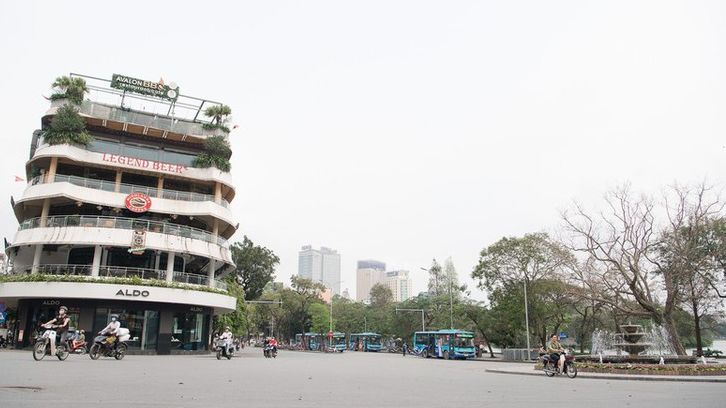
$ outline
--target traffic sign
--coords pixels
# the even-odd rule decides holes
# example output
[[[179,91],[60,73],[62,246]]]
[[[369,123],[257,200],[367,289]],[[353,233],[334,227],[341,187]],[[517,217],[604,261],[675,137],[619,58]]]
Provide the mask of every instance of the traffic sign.
[[[568,336],[566,332],[560,332],[559,337],[560,339],[564,339],[568,338]]]

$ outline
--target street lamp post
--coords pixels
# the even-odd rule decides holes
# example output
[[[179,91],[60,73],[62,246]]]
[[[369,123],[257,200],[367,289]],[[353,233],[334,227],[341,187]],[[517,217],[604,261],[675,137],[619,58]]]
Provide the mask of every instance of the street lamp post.
[[[529,324],[528,313],[528,308],[527,285],[527,280],[525,276],[524,283],[524,291],[525,313],[526,336],[527,352],[527,360],[530,360],[531,355],[530,336]]]

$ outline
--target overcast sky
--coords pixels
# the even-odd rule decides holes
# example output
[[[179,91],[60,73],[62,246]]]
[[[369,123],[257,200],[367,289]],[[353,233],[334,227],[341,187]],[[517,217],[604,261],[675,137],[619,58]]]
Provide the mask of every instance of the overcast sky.
[[[48,105],[49,86],[55,77],[73,72],[108,78],[114,73],[178,83],[183,94],[223,101],[233,108],[232,171],[238,192],[232,207],[241,225],[238,233],[274,250],[281,257],[278,278],[287,282],[297,270],[297,251],[306,244],[336,248],[342,254],[342,287],[355,291],[355,261],[372,258],[386,262],[390,269],[408,268],[414,276],[414,292],[425,289],[426,277],[418,268],[451,256],[462,279],[469,276],[481,249],[502,237],[559,229],[559,211],[575,199],[597,206],[606,191],[628,180],[639,190],[655,191],[675,181],[726,184],[726,3],[719,1],[497,1],[309,1],[171,2],[57,2],[5,1],[0,7],[0,115],[2,134],[0,233],[12,241],[17,225],[8,196],[20,197],[25,185],[14,181],[14,175],[23,176],[30,139]]]

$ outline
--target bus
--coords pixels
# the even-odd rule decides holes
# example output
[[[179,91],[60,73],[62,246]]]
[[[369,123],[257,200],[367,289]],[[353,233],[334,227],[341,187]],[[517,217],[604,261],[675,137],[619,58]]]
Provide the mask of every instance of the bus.
[[[332,339],[332,345],[330,345],[330,348],[337,352],[341,352],[345,351],[347,347],[346,340],[346,334],[341,332],[334,332]]]
[[[475,358],[476,354],[476,350],[473,343],[474,333],[469,331],[453,329],[446,329],[444,330],[415,332],[413,346],[416,353],[426,357],[434,357],[448,359],[464,359]]]
[[[303,334],[299,333],[295,335],[295,343],[301,345],[302,350],[310,350],[317,351],[321,350],[324,343],[324,336],[320,333],[307,332]],[[304,342],[302,341],[304,336]]]
[[[349,336],[349,346],[350,350],[359,351],[372,352],[376,352],[380,351],[382,347],[381,342],[381,335],[377,333],[367,332],[365,333],[354,333]]]

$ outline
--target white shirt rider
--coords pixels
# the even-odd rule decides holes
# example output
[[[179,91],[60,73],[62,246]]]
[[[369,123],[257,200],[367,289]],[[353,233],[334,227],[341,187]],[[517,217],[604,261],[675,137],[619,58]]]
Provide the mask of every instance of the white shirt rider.
[[[118,332],[120,328],[120,323],[115,316],[111,316],[111,320],[108,324],[100,333],[102,335],[118,335]]]
[[[224,332],[220,335],[220,340],[225,340],[226,344],[230,344],[232,340],[233,336],[233,335],[229,328],[226,328]]]

